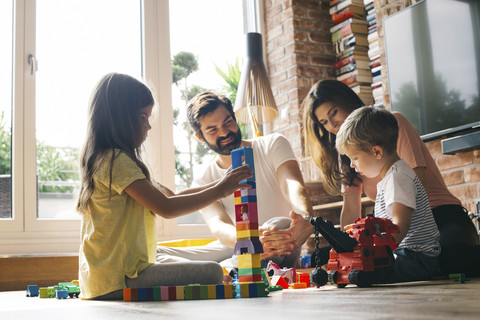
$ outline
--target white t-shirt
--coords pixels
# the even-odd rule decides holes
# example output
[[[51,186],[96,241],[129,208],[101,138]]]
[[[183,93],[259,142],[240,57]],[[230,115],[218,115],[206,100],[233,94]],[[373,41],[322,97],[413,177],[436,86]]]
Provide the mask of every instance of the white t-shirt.
[[[392,219],[392,211],[394,202],[402,204],[415,210],[412,215],[411,224],[407,234],[398,247],[401,248],[406,248],[432,256],[436,256],[440,253],[439,234],[429,203],[427,194],[420,180],[404,160],[397,160],[387,172],[385,176],[377,185],[377,195],[375,203],[375,217]]]
[[[292,208],[289,202],[283,195],[276,177],[276,169],[287,161],[296,159],[288,140],[281,134],[276,133],[256,138],[252,142],[252,146],[254,158],[254,162],[256,183],[257,203],[259,224],[263,224],[268,220],[274,217],[287,217]],[[219,179],[225,174],[226,170],[219,167],[214,160],[207,168],[202,176],[198,178],[194,181],[194,185],[201,186]],[[223,206],[234,223],[235,221],[235,213],[234,198],[232,193],[232,195],[219,201]]]

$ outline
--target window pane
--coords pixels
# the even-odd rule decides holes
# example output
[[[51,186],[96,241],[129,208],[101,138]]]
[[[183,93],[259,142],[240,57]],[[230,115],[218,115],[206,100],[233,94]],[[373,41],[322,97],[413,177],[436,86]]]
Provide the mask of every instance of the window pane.
[[[193,55],[198,64],[198,70],[178,79],[177,83],[172,86],[172,97],[176,118],[176,124],[174,128],[174,141],[176,153],[176,180],[177,190],[189,187],[193,179],[202,174],[206,166],[214,160],[214,154],[207,149],[196,139],[194,135],[188,132],[189,126],[186,120],[186,102],[200,91],[209,90],[231,97],[235,90],[225,89],[227,82],[216,72],[216,66],[229,75],[229,65],[234,67],[238,58],[239,69],[241,66],[242,59],[245,55],[245,39],[243,29],[242,1],[209,0],[205,1],[191,0],[176,0],[170,2],[170,23],[172,59],[181,52],[186,52]],[[195,224],[204,223],[200,214],[196,213],[182,217],[177,220],[179,224]],[[182,97],[183,92],[189,93]]]
[[[89,97],[95,85],[102,76],[110,72],[125,73],[141,79],[141,1],[137,0],[68,0],[37,0],[36,50],[38,63],[38,70],[36,76],[36,126],[37,150],[38,218],[55,218],[59,219],[80,218],[74,209],[75,195],[79,185],[78,168],[78,152],[84,141],[86,126]]]
[[[13,19],[12,1],[0,1],[0,45],[2,49],[0,52],[0,87],[2,88],[0,91],[0,219],[5,218],[12,218],[11,201],[11,132],[12,90],[12,69]]]

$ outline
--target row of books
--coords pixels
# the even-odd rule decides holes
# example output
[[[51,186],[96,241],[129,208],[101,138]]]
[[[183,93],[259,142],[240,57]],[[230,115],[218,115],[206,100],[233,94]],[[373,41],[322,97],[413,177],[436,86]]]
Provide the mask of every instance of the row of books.
[[[369,24],[366,18],[367,14],[365,7],[364,0],[330,0],[330,12],[334,26],[330,29],[332,36],[332,41],[336,55],[335,70],[335,75],[338,80],[343,82],[351,87],[359,96],[366,105],[373,104],[373,98],[371,85],[373,80],[370,63],[369,52],[369,42],[368,38],[369,30]]]
[[[366,19],[368,23],[368,32],[367,39],[369,48],[368,52],[368,56],[370,60],[369,64],[371,69],[372,77],[372,82],[371,86],[374,105],[380,107],[384,106],[384,94],[382,85],[381,68],[380,56],[379,39],[377,28],[376,15],[376,11],[374,7],[374,0],[364,0],[365,7],[366,13]]]

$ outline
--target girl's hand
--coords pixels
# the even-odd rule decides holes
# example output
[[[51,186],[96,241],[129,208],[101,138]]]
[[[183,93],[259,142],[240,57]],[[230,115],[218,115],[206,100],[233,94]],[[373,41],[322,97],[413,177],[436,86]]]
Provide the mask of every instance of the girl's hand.
[[[253,170],[249,169],[247,164],[243,165],[243,166],[227,171],[223,178],[220,179],[216,185],[221,194],[223,198],[228,196],[238,189],[247,188],[251,188],[250,184],[240,184],[240,181],[253,177]]]

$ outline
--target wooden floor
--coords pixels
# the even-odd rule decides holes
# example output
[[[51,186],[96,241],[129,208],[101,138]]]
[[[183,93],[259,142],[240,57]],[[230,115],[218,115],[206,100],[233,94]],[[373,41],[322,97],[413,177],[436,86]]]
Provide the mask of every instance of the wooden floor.
[[[347,319],[351,320],[368,319],[480,319],[480,277],[463,284],[448,280],[440,280],[360,288],[353,286],[341,289],[331,286],[295,290],[291,289],[271,293],[265,298],[155,302],[121,302],[89,301],[78,299],[69,299],[65,300],[32,298],[25,297],[25,291],[0,292],[0,319],[163,319],[240,319],[245,320],[266,319]]]

